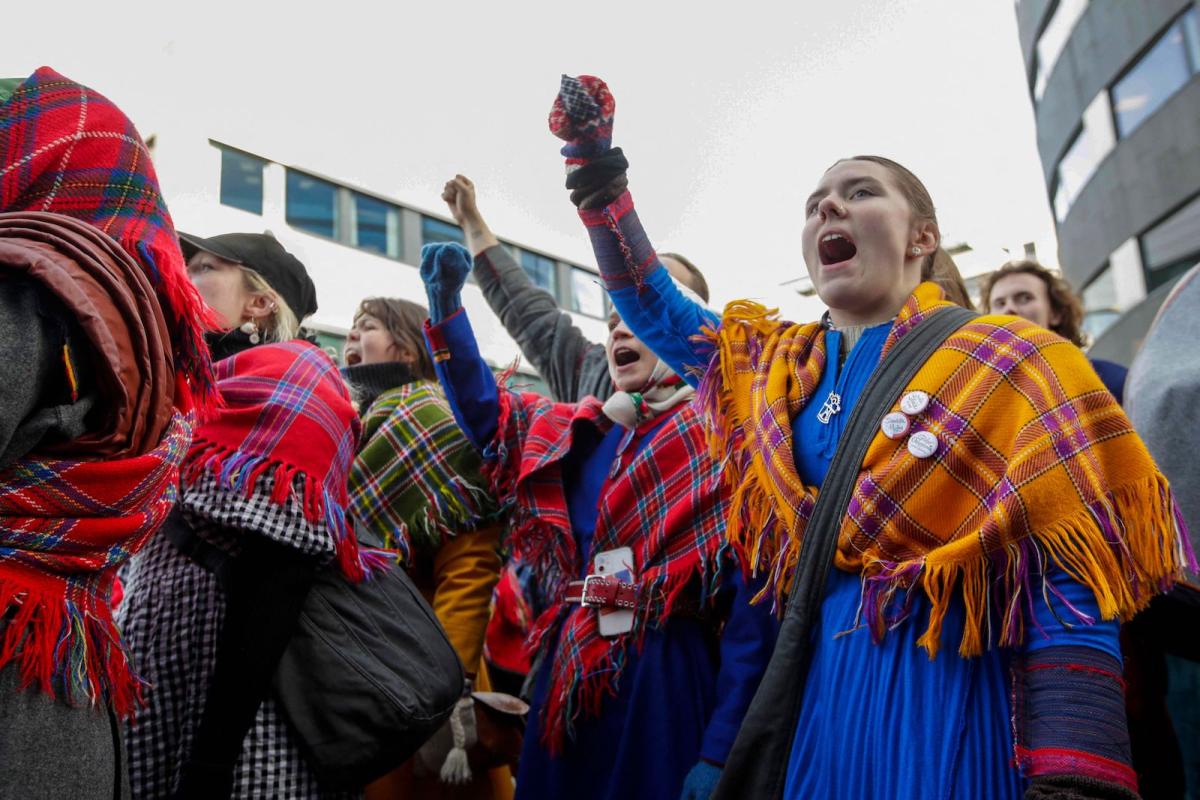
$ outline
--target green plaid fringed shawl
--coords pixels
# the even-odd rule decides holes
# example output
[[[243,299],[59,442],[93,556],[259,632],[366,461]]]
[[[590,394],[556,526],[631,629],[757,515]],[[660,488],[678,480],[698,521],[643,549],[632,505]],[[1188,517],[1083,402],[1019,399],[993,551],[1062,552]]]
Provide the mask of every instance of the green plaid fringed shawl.
[[[382,393],[371,406],[364,421],[364,445],[352,464],[349,481],[352,515],[363,525],[384,539],[387,547],[398,549],[405,564],[411,564],[415,553],[431,553],[450,536],[479,527],[497,517],[501,509],[486,488],[487,484],[480,473],[481,457],[457,425],[441,387],[428,381],[416,381]]]

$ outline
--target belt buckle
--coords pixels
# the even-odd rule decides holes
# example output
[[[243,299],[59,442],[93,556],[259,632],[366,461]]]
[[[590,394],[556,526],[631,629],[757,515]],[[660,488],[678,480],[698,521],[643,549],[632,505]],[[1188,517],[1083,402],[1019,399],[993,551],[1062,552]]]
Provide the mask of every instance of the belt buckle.
[[[580,606],[586,608],[598,608],[603,604],[599,602],[589,602],[588,597],[588,593],[589,583],[594,580],[601,581],[607,576],[595,574],[588,574],[584,579],[580,597]]]

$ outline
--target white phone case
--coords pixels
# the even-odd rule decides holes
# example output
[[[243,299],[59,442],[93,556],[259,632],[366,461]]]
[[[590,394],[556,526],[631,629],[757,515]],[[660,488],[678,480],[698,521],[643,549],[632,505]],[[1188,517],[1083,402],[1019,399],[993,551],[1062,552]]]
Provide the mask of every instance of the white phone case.
[[[633,554],[631,548],[623,547],[597,553],[593,560],[593,574],[614,577],[621,582],[634,583],[636,579]],[[632,628],[634,619],[634,611],[629,609],[598,609],[598,625],[599,633],[606,638],[629,632]]]

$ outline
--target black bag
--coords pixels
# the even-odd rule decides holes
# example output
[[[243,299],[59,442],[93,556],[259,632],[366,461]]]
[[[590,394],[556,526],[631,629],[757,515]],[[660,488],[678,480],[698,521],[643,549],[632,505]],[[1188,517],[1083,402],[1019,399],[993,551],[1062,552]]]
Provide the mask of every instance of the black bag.
[[[433,612],[403,569],[396,567],[358,584],[348,581],[334,566],[321,572],[306,599],[294,635],[277,667],[273,692],[308,764],[325,789],[359,789],[404,762],[446,721],[464,691],[465,677],[462,665]]]

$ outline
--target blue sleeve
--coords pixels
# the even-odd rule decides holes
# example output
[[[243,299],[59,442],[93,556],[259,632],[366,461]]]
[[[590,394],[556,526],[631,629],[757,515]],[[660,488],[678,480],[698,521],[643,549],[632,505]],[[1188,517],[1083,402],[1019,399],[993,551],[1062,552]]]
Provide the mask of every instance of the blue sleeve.
[[[699,382],[692,371],[706,368],[711,354],[711,345],[691,340],[706,326],[716,327],[721,319],[717,314],[684,296],[675,285],[653,249],[636,211],[628,191],[602,209],[580,209],[579,214],[587,230],[601,276],[619,314],[636,336],[654,351],[656,355],[694,386]]]
[[[1035,625],[1026,630],[1025,653],[1032,653],[1046,648],[1064,646],[1084,646],[1109,654],[1120,663],[1121,657],[1118,635],[1120,623],[1116,620],[1102,620],[1096,599],[1091,589],[1073,579],[1061,569],[1051,568],[1042,597],[1033,599]],[[1095,620],[1093,625],[1080,620],[1077,611]]]
[[[480,451],[486,451],[497,434],[500,405],[496,378],[480,354],[476,340],[465,311],[460,309],[436,325],[427,323],[425,333],[430,351],[433,355],[436,374],[444,389],[454,417],[465,434]]]
[[[695,340],[703,327],[716,328],[720,321],[716,313],[683,295],[676,286],[664,267],[648,273],[640,289],[630,286],[609,291],[610,296],[619,314],[636,336],[673,370],[695,387],[699,381],[696,371],[705,369],[713,352],[711,344],[706,341]]]
[[[734,591],[733,604],[720,641],[720,667],[717,678],[717,703],[703,738],[700,755],[705,760],[721,766],[725,763],[747,710],[766,669],[775,645],[779,624],[770,610],[771,603],[750,604],[750,600],[757,591],[754,584],[745,581],[739,568],[733,567],[729,581]]]

